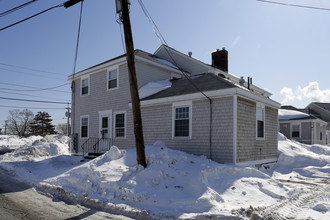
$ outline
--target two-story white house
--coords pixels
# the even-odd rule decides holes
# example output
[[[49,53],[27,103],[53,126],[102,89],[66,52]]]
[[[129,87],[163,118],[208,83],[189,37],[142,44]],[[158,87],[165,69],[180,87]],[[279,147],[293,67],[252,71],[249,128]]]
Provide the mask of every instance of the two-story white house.
[[[240,164],[244,165],[274,162],[277,158],[278,111],[280,104],[270,99],[270,93],[228,73],[228,52],[223,49],[212,53],[212,65],[207,64],[167,46],[163,45],[153,54],[139,50],[135,50],[136,67],[139,88],[146,88],[150,83],[159,81],[166,82],[164,87],[153,93],[140,97],[145,144],[150,145],[159,140],[165,142],[166,146],[197,155],[204,155],[211,159],[221,163]],[[74,138],[74,147],[77,152],[87,152],[91,150],[105,151],[113,144],[123,149],[135,147],[135,143],[126,55],[122,55],[77,73],[68,77],[73,83],[72,102],[72,130]],[[159,83],[160,88],[165,83]]]

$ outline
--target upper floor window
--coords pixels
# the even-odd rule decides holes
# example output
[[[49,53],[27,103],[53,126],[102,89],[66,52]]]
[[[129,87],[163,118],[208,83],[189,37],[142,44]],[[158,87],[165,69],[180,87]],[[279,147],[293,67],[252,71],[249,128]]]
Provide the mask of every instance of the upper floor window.
[[[81,82],[81,93],[82,97],[84,95],[88,95],[89,93],[89,78],[84,78],[86,79],[82,79]]]
[[[112,70],[108,72],[108,89],[110,89],[108,90],[113,89],[118,87],[118,73],[117,69],[113,70]]]
[[[262,106],[258,105],[256,109],[256,126],[257,138],[264,138],[265,122],[264,124],[265,118],[265,110],[264,106]]]

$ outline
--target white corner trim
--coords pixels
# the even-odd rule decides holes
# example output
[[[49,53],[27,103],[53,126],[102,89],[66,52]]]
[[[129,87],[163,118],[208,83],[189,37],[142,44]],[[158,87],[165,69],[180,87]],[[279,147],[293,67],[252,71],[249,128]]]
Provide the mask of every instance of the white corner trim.
[[[237,95],[233,96],[233,163],[236,164],[237,162],[237,96],[235,96]]]

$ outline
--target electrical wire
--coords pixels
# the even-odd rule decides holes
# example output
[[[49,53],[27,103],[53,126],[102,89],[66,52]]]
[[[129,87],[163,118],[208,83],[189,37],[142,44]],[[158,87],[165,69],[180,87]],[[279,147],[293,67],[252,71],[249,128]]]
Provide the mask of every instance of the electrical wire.
[[[17,95],[30,97],[41,98],[50,98],[54,100],[64,101],[68,101],[69,100],[56,98],[50,97],[41,96],[26,94],[12,92],[0,91],[0,93],[12,94]]]
[[[19,91],[29,92],[42,91],[49,90],[53,91],[67,93],[71,93],[67,91],[55,90],[53,89],[57,88],[62,87],[66,85],[69,85],[70,83],[61,84],[61,85],[48,88],[41,88],[28,86],[16,84],[8,83],[4,83],[0,82],[0,84],[13,86],[29,88],[31,88],[34,90],[28,90],[16,89],[4,88],[0,88],[0,89],[4,90]]]
[[[40,77],[47,78],[51,79],[60,80],[62,81],[63,79],[55,77],[47,76],[41,74],[35,73],[28,73],[20,71],[12,70],[4,68],[0,68],[0,70],[8,71],[11,72],[23,74],[28,75],[26,74],[31,75],[32,75]]]
[[[206,95],[191,79],[185,72],[185,71],[181,69],[177,63],[172,55],[171,50],[170,52],[169,47],[163,36],[155,23],[150,14],[144,5],[142,1],[143,0],[138,0],[139,3],[146,17],[148,18],[149,22],[152,26],[152,28],[154,32],[163,45],[167,46],[164,48],[175,66],[177,66],[180,71],[185,78],[192,84],[194,88],[210,101],[211,101],[211,98]]]
[[[62,75],[66,76],[68,75],[63,73],[59,73],[43,70],[35,69],[21,66],[15,65],[10,64],[0,63],[0,65],[8,66],[10,67],[14,67],[18,68],[23,69],[34,71],[40,72],[53,74],[58,75]]]
[[[72,113],[74,116],[75,112],[75,85],[74,83],[76,71],[76,67],[78,54],[80,37],[81,26],[83,7],[83,1],[81,1],[81,4],[79,21],[77,35],[77,39],[76,44],[74,61],[73,70],[73,74],[71,87],[72,97]],[[74,125],[75,123],[75,117],[72,117],[72,122],[70,122]],[[75,126],[72,126],[72,134],[74,134],[75,130]],[[76,151],[78,150],[77,148]]]
[[[25,3],[16,7],[6,11],[0,14],[0,17],[2,17],[6,15],[10,14],[22,8],[23,8],[28,5],[32,3],[38,1],[36,0],[32,0],[32,1]]]
[[[58,104],[71,104],[68,102],[58,102],[52,101],[38,100],[22,99],[14,98],[0,97],[0,99],[8,100],[17,101],[33,102],[43,103]]]
[[[257,0],[255,1],[259,1],[261,2],[275,4],[287,6],[297,7],[310,9],[323,10],[330,11],[330,8],[317,7],[309,6],[294,4],[279,2],[264,0]]]
[[[15,106],[0,105],[1,108],[15,108],[20,109],[18,108],[27,109],[48,109],[55,110],[59,109],[63,110],[61,109],[67,109],[65,108],[59,108],[43,107],[35,107],[37,106],[31,107]]]
[[[56,8],[61,7],[65,4],[63,3],[60,4],[52,7],[51,7],[38,13],[24,19],[12,24],[0,29],[0,31],[2,31],[16,25],[28,20],[39,15],[51,10]]]

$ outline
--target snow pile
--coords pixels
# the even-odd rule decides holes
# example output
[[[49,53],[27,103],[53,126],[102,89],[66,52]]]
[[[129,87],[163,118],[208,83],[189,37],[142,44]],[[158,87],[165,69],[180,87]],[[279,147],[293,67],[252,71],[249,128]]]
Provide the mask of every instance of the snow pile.
[[[273,176],[276,178],[282,178],[287,179],[287,177],[300,179],[305,178],[321,178],[330,179],[330,149],[328,146],[318,145],[307,145],[296,142],[291,141],[287,139],[283,134],[279,134],[279,141],[278,148],[279,154],[278,163],[273,167],[274,172]]]
[[[139,95],[140,99],[142,99],[151,95],[156,94],[156,93],[171,87],[172,85],[173,84],[169,81],[171,80],[161,80],[163,81],[150,82],[145,85],[139,89]]]
[[[289,120],[294,119],[305,118],[309,116],[308,114],[298,111],[292,110],[283,109],[279,109],[278,116],[279,120]]]
[[[257,206],[271,205],[286,198],[287,190],[283,185],[272,179],[267,175],[255,169],[236,166],[222,165],[209,160],[205,157],[199,157],[187,154],[183,152],[172,150],[166,147],[160,142],[156,142],[154,146],[146,146],[146,152],[148,165],[146,169],[140,166],[136,166],[136,149],[129,149],[121,152],[117,147],[113,146],[109,152],[96,159],[74,168],[59,176],[45,180],[41,183],[45,186],[55,188],[61,188],[66,191],[79,196],[87,196],[105,203],[124,204],[128,207],[133,207],[148,211],[152,215],[179,218],[191,218],[201,215],[232,215],[230,210],[242,208],[248,205]]]
[[[18,136],[10,135],[0,135],[0,154],[3,153],[10,152],[18,148],[23,145],[31,145],[34,141],[39,140],[43,137],[39,136],[31,136],[27,138],[19,138]]]
[[[61,135],[49,135],[44,137],[38,136],[32,136],[28,138],[16,139],[15,135],[11,138],[3,138],[2,147],[7,147],[14,143],[15,149],[14,147],[12,153],[8,153],[2,156],[2,160],[10,161],[11,160],[15,161],[20,160],[33,160],[39,157],[62,155],[69,155],[70,153],[68,145],[70,139],[68,137]]]

